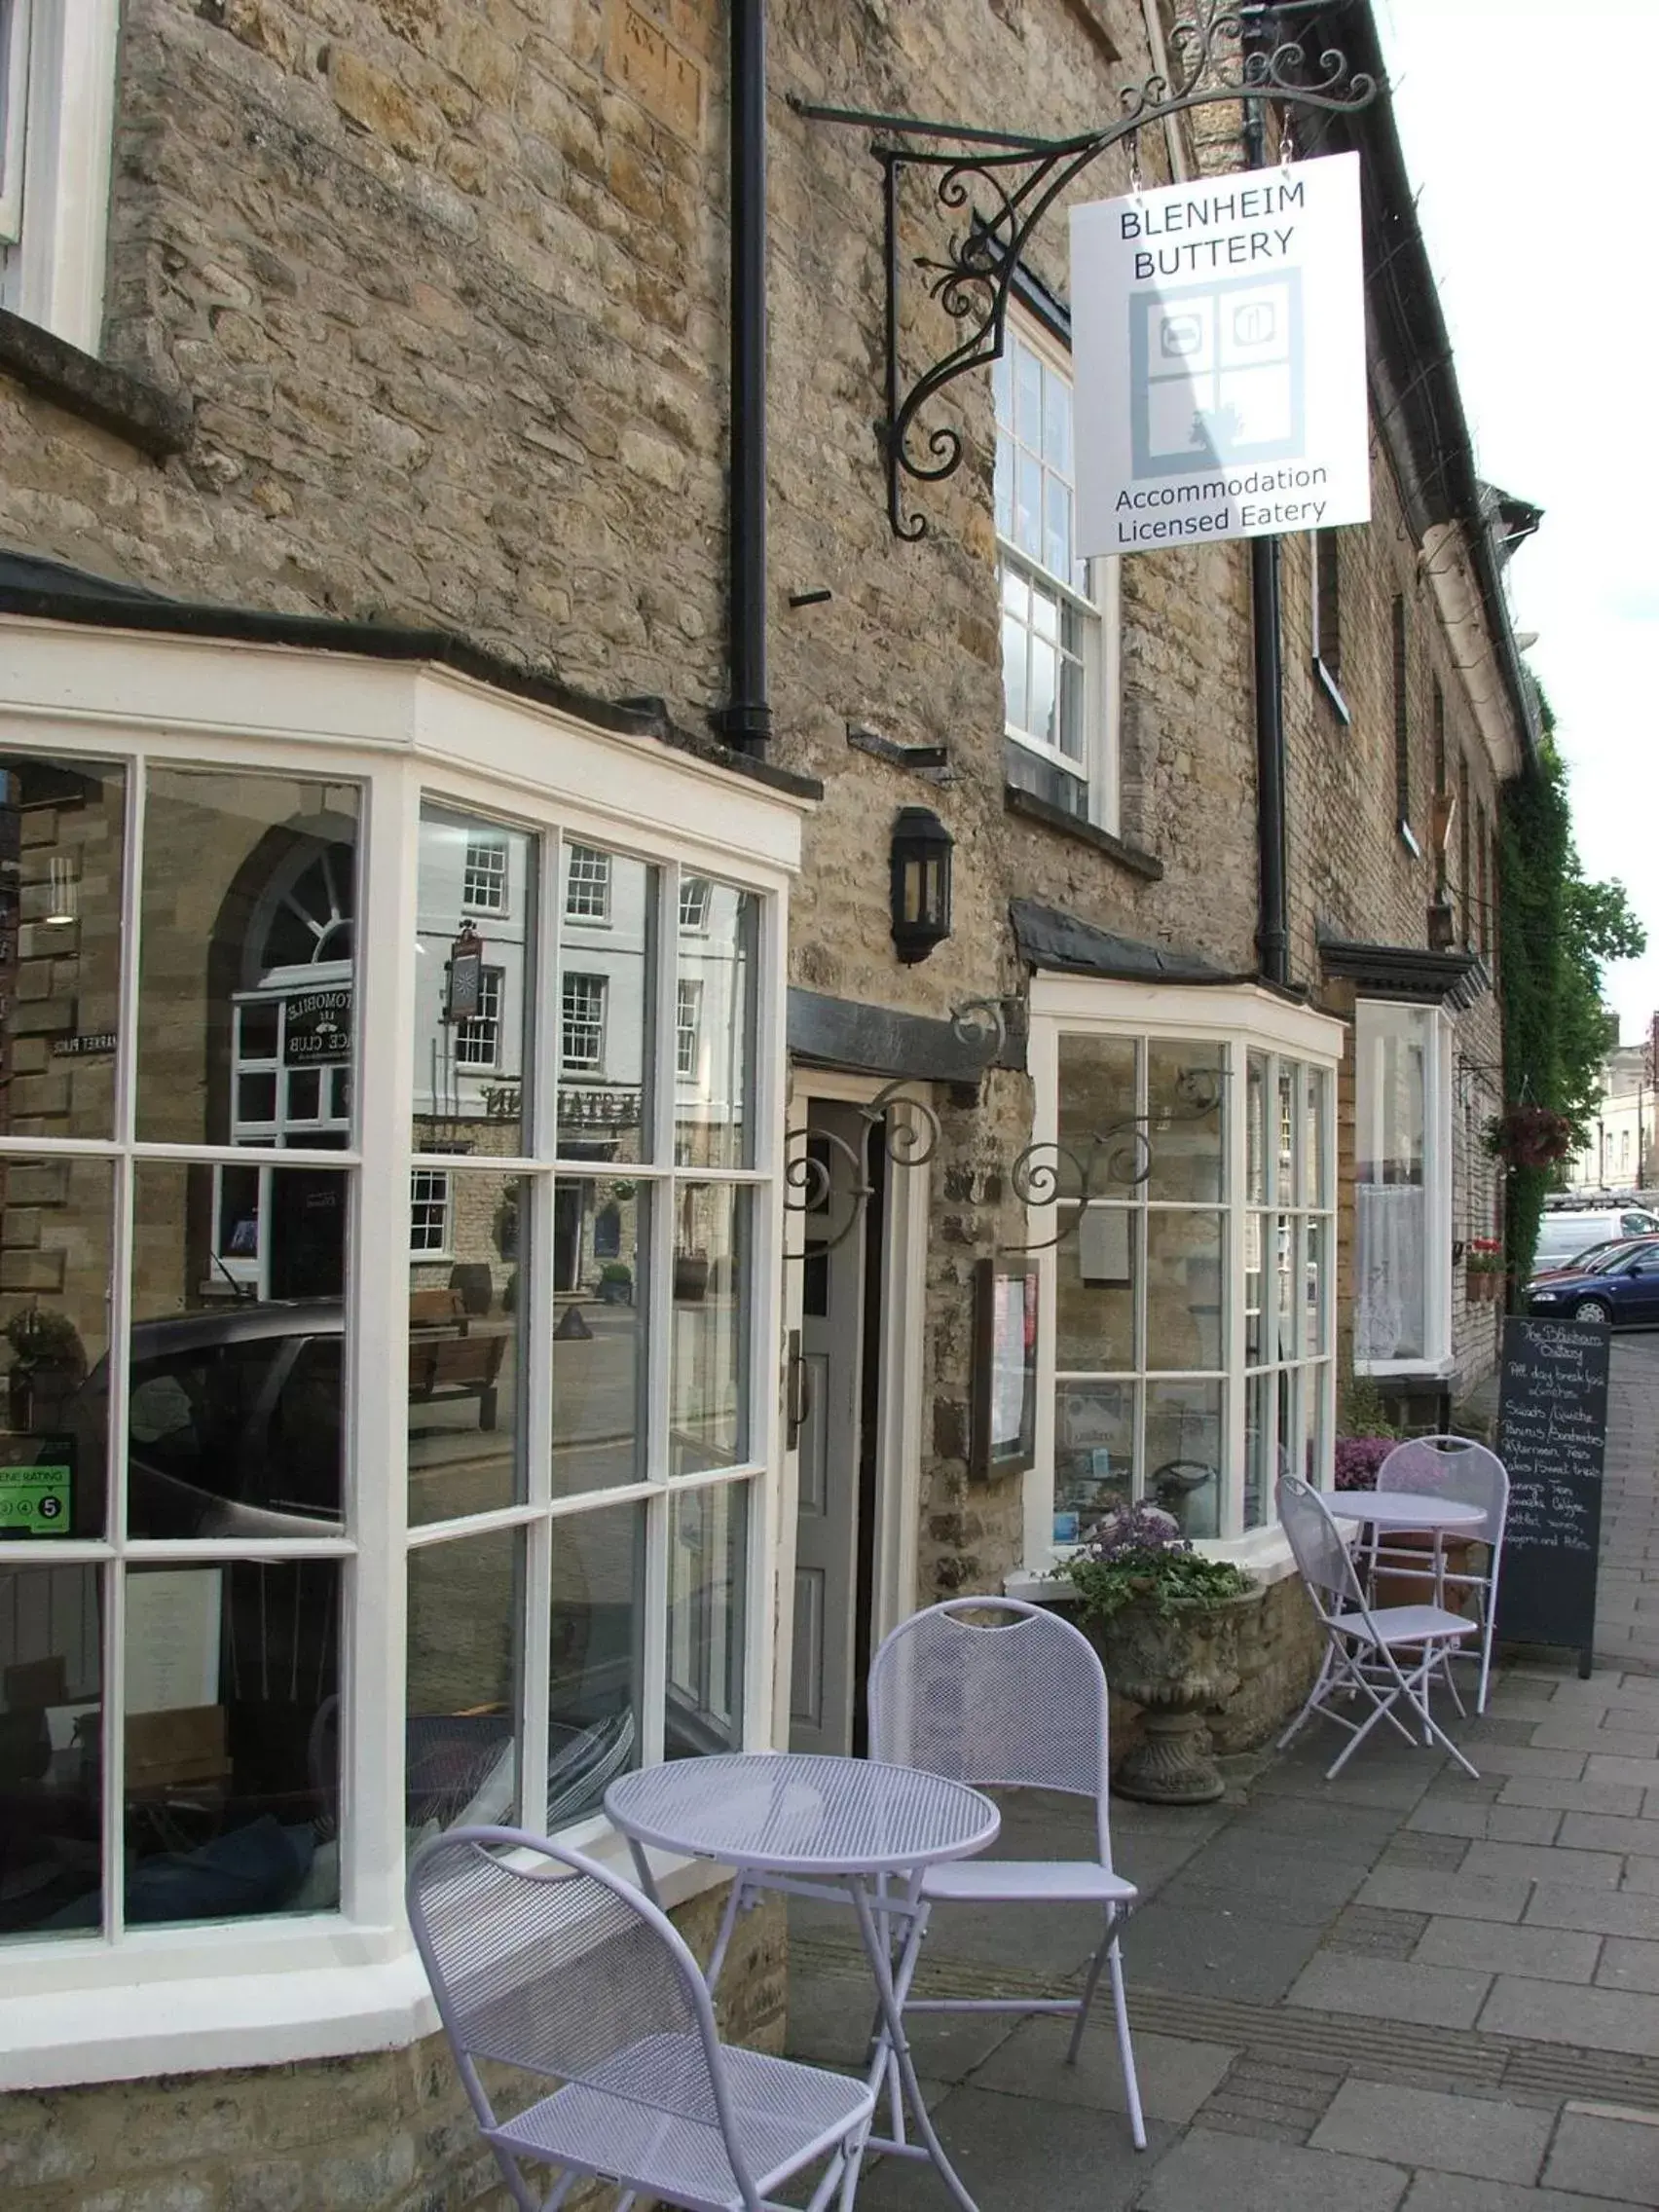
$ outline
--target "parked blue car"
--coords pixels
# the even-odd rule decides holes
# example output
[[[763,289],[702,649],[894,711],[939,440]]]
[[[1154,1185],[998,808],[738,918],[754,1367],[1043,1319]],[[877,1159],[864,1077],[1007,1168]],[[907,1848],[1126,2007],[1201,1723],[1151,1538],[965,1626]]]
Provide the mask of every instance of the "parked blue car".
[[[1590,1247],[1568,1264],[1534,1275],[1526,1287],[1529,1311],[1615,1326],[1659,1325],[1659,1235],[1610,1240]]]

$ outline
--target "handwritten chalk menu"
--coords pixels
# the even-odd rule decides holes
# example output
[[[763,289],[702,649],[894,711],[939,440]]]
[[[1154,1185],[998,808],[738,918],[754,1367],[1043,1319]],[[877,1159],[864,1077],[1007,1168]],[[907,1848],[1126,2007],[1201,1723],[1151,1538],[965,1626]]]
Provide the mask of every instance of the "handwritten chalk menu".
[[[1501,1640],[1577,1649],[1582,1675],[1591,1673],[1608,1389],[1609,1331],[1604,1325],[1512,1317],[1504,1324],[1497,1446],[1512,1485],[1499,1587],[1496,1629]]]

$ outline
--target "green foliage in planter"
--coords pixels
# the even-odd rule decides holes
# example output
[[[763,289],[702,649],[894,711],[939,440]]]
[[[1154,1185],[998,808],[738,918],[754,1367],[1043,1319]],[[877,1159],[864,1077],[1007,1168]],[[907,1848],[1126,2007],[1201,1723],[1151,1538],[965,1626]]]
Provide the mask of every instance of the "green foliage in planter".
[[[1401,1432],[1387,1417],[1381,1391],[1370,1376],[1350,1375],[1343,1385],[1338,1419],[1338,1434],[1348,1437],[1397,1438]]]
[[[1064,1570],[1077,1588],[1083,1617],[1106,1622],[1129,1605],[1146,1603],[1161,1619],[1215,1610],[1254,1590],[1250,1576],[1229,1563],[1211,1560],[1194,1551],[1172,1515],[1144,1502],[1113,1509],[1093,1528],[1085,1546],[1066,1563]]]
[[[1580,1138],[1598,1093],[1600,1062],[1610,1041],[1602,996],[1602,971],[1607,961],[1640,956],[1647,939],[1620,883],[1587,881],[1574,845],[1566,767],[1554,744],[1554,716],[1540,694],[1541,763],[1507,786],[1500,810],[1498,889],[1501,929],[1500,992],[1505,1101],[1544,1106],[1569,1119]],[[1515,1166],[1506,1177],[1506,1247],[1513,1279],[1523,1282],[1531,1272],[1545,1195],[1558,1179],[1550,1166]]]

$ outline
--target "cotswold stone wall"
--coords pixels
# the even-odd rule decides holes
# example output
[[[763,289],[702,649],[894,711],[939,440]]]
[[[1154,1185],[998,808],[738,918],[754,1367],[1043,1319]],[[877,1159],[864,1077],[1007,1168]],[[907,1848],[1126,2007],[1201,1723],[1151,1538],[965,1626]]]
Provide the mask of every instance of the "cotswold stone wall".
[[[436,2035],[407,2049],[326,2061],[0,2096],[0,2191],[9,2212],[511,2212],[493,2156],[482,2143],[445,2042]],[[721,1983],[721,2033],[753,2048],[781,2050],[785,2016],[785,1932],[782,1900],[769,1897],[739,1922]],[[704,1894],[673,1916],[699,1959],[710,1954],[725,1891]],[[515,2111],[518,2086],[504,2072],[498,2075],[503,2111]]]

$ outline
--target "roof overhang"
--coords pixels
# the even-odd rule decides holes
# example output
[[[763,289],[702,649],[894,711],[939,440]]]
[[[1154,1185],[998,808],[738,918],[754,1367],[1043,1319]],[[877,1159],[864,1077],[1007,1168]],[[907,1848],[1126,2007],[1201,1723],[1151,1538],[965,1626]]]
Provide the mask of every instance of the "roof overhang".
[[[1318,953],[1326,977],[1351,981],[1359,996],[1443,1005],[1459,1012],[1473,1005],[1491,986],[1491,977],[1481,956],[1474,951],[1441,951],[1419,946],[1381,944],[1319,936]]]

